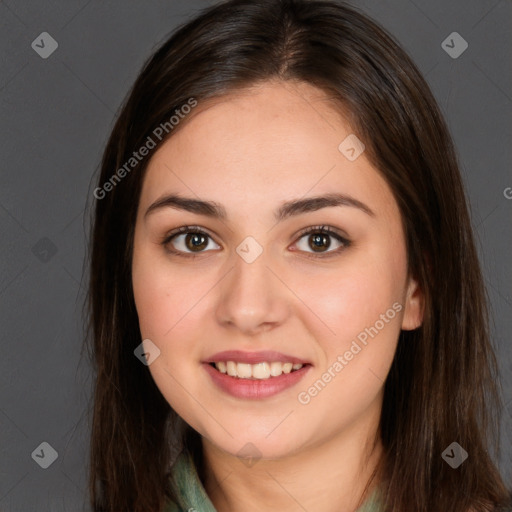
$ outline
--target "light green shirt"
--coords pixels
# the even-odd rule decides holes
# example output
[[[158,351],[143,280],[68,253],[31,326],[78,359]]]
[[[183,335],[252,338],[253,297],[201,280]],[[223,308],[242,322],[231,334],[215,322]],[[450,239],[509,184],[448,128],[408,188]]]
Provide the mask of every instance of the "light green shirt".
[[[205,490],[200,480],[192,458],[189,454],[181,453],[178,457],[173,469],[173,475],[176,482],[179,504],[171,502],[167,504],[163,512],[216,512],[216,511]],[[382,508],[379,504],[378,493],[376,489],[369,498],[356,512],[382,512]]]

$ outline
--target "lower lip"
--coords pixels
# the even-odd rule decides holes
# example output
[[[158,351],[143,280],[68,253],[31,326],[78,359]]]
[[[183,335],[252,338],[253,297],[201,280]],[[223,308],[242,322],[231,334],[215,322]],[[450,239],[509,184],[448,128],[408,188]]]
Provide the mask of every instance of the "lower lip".
[[[308,364],[298,370],[275,377],[271,377],[267,379],[244,379],[230,376],[219,371],[209,364],[205,363],[203,365],[215,384],[223,391],[237,398],[256,399],[260,399],[270,397],[276,395],[285,390],[290,388],[299,382],[305,375],[312,366]]]

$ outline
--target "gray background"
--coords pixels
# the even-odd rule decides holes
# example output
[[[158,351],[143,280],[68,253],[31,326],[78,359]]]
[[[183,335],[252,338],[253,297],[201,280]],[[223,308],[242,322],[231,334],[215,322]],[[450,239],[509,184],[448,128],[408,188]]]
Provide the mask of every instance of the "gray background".
[[[86,480],[88,445],[87,402],[90,396],[92,381],[86,357],[82,355],[82,306],[86,281],[83,271],[86,249],[87,206],[93,206],[91,179],[96,174],[103,148],[121,102],[149,54],[167,37],[174,27],[211,2],[176,0],[127,1],[71,0],[6,1],[0,2],[0,107],[1,115],[0,154],[0,293],[2,336],[0,369],[0,511],[87,511]],[[508,482],[512,482],[512,352],[510,348],[512,309],[510,257],[512,234],[511,226],[512,194],[511,158],[512,8],[511,0],[390,0],[354,1],[397,37],[426,76],[447,119],[459,153],[488,290],[495,315],[494,338],[498,349],[506,407],[503,417],[502,447],[499,463]],[[467,50],[455,60],[440,45],[455,30],[470,44]],[[44,60],[30,45],[43,32],[47,32],[59,43],[56,51]],[[31,456],[43,441],[57,450],[58,458],[45,470]]]

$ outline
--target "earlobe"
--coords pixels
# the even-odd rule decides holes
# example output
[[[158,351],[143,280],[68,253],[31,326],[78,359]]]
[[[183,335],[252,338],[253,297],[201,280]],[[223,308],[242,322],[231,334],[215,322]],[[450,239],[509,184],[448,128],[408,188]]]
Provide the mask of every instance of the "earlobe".
[[[413,330],[421,326],[423,320],[424,308],[424,296],[423,292],[415,279],[411,278],[409,282],[404,304],[404,314],[402,320],[402,330]]]

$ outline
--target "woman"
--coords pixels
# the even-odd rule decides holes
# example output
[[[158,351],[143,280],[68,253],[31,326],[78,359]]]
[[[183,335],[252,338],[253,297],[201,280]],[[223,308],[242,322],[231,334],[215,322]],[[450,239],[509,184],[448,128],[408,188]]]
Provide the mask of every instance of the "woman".
[[[96,373],[90,481],[94,511],[221,511],[290,510],[428,512],[475,512],[495,510],[511,498],[488,452],[487,439],[497,428],[496,362],[489,339],[485,295],[459,170],[450,136],[429,88],[410,59],[384,30],[353,8],[332,1],[270,0],[232,0],[207,9],[180,29],[148,60],[124,104],[105,151],[97,189],[92,244],[90,307]]]

